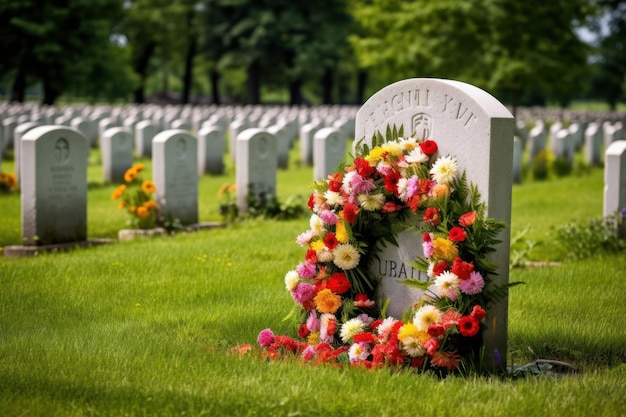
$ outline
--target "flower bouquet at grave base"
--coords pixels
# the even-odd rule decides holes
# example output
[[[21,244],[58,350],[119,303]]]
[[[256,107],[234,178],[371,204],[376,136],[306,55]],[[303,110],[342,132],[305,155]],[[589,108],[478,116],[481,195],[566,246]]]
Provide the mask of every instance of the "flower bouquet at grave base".
[[[437,157],[438,147],[435,141],[403,137],[402,130],[388,129],[385,138],[378,132],[372,140],[372,147],[363,146],[352,164],[316,183],[308,204],[312,212],[309,229],[297,237],[296,242],[306,249],[305,259],[285,275],[285,285],[296,304],[290,316],[298,317],[297,337],[275,335],[271,329],[260,331],[257,341],[262,348],[263,358],[276,359],[298,355],[302,361],[313,363],[347,364],[370,368],[403,367],[434,371],[441,374],[479,368],[482,321],[491,305],[507,292],[508,286],[493,286],[488,275],[495,273],[495,266],[484,258],[498,241],[496,236],[506,225],[485,217],[485,208],[474,186],[468,184],[465,174],[459,175],[456,159],[450,156]],[[380,281],[369,271],[377,249],[388,244],[397,245],[396,235],[407,228],[412,217],[423,221],[417,227],[423,241],[424,257],[417,256],[413,266],[427,272],[430,281],[404,280],[408,285],[422,288],[425,294],[401,318],[385,317],[386,306],[377,302],[375,294]]]
[[[224,183],[218,191],[217,195],[220,200],[219,209],[220,214],[225,221],[232,222],[236,220],[239,213],[239,209],[237,205],[236,196],[236,184]]]
[[[152,197],[156,188],[154,183],[149,180],[143,180],[140,175],[144,168],[143,164],[139,163],[134,165],[125,172],[124,177],[125,182],[116,188],[111,195],[111,200],[120,200],[118,208],[122,210],[126,210],[130,216],[128,223],[134,228],[145,229],[155,228],[157,221],[157,205]]]
[[[7,193],[13,192],[17,187],[17,183],[16,176],[12,173],[6,173],[0,172],[0,191]]]

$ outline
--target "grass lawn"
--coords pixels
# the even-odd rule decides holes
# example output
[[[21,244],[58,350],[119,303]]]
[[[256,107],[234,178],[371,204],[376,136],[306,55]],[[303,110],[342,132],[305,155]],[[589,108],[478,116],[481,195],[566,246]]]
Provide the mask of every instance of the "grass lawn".
[[[370,371],[359,369],[303,366],[295,362],[265,362],[255,353],[241,356],[230,352],[232,347],[245,343],[254,344],[259,331],[269,326],[277,333],[294,334],[294,322],[283,320],[294,304],[284,287],[283,275],[302,259],[303,251],[293,240],[309,226],[307,218],[287,221],[250,221],[215,230],[113,244],[90,249],[18,259],[0,259],[0,416],[179,416],[321,416],[450,416],[614,416],[626,413],[626,328],[623,324],[626,268],[626,254],[600,255],[581,261],[567,261],[557,266],[511,270],[511,280],[526,282],[512,290],[509,301],[509,365],[516,366],[540,358],[566,361],[580,368],[578,374],[561,378],[542,376],[517,379],[495,376],[450,377],[443,380],[408,372]],[[563,254],[554,241],[553,226],[572,221],[585,221],[602,213],[602,170],[596,169],[589,174],[513,186],[512,234],[531,226],[526,239],[543,242],[529,256],[534,260],[563,260]],[[89,236],[113,238],[126,219],[108,196],[116,185],[103,185],[95,153],[89,169]],[[0,196],[0,246],[18,244],[20,239],[19,196]],[[221,184],[234,181],[234,170],[229,166],[225,175],[200,179],[200,220],[218,220],[216,193]],[[278,192],[282,200],[297,193],[308,196],[313,170],[293,164],[291,170],[278,173]],[[3,170],[10,171],[10,162],[3,160]]]

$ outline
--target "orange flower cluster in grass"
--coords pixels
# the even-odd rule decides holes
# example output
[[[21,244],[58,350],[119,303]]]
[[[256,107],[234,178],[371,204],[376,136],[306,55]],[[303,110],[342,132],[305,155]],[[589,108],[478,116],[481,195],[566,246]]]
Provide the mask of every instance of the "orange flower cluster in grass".
[[[111,196],[112,201],[119,200],[118,208],[122,210],[126,210],[130,216],[129,224],[133,227],[143,229],[147,229],[155,227],[157,222],[158,207],[152,196],[156,189],[154,182],[141,179],[141,173],[144,169],[144,165],[139,162],[127,170],[124,175],[124,183],[117,187],[113,192]]]
[[[16,176],[12,173],[6,173],[0,172],[0,191],[7,193],[14,191],[17,187],[17,183]]]

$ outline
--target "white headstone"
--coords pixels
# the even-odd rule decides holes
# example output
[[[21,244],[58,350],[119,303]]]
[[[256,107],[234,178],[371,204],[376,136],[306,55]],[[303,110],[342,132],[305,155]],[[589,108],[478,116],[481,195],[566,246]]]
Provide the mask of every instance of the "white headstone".
[[[37,245],[85,241],[87,236],[87,155],[89,150],[87,138],[74,128],[54,126],[40,126],[29,131],[22,137],[21,152],[22,179],[21,186],[22,239],[25,245]]]
[[[15,168],[14,168],[16,179],[19,185],[20,180],[20,176],[21,164],[20,160],[21,146],[21,140],[24,135],[30,130],[34,128],[39,126],[39,124],[35,122],[26,122],[20,124],[16,126],[13,132],[13,140],[14,154]]]
[[[75,117],[70,122],[70,126],[75,128],[85,135],[89,141],[90,147],[94,147],[97,145],[98,133],[98,124],[94,121],[89,120],[81,117]]]
[[[317,121],[312,121],[312,122],[305,124],[300,128],[299,133],[299,137],[301,161],[303,165],[308,166],[313,165],[313,146],[314,136],[317,131],[322,127]]]
[[[276,137],[277,145],[278,169],[287,169],[289,164],[289,155],[290,141],[288,129],[286,125],[280,124],[281,125],[275,124],[267,128],[267,131],[271,134]]]
[[[518,183],[522,183],[522,166],[523,146],[523,142],[521,138],[514,136],[513,159],[513,182]]]
[[[530,130],[528,139],[529,145],[529,150],[530,160],[533,161],[539,152],[545,150],[547,141],[547,134],[544,123],[539,120],[536,125]]]
[[[159,210],[159,216],[166,220],[177,220],[184,225],[198,223],[198,211],[197,140],[188,131],[180,130],[166,130],[156,135],[153,140],[152,166],[153,178],[156,188],[155,200]]]
[[[604,217],[610,216],[626,208],[626,140],[612,142],[605,152],[604,185],[604,192],[603,213]]]
[[[326,127],[317,131],[314,136],[314,150],[313,154],[314,172],[314,180],[317,181],[325,178],[330,174],[336,171],[338,164],[345,161],[346,147],[346,141],[344,137],[337,128]]]
[[[595,123],[590,123],[585,132],[585,143],[584,148],[585,160],[587,164],[594,166],[600,166],[602,162],[601,160],[602,138],[602,131],[599,124]]]
[[[238,135],[236,153],[237,157],[236,166],[237,205],[241,212],[246,212],[248,208],[248,193],[258,199],[276,196],[276,184],[278,160],[277,155],[277,143],[276,138],[264,129],[254,128],[245,130]]]
[[[130,129],[126,127],[116,127],[105,130],[99,144],[101,150],[104,178],[104,182],[123,182],[125,172],[133,165],[133,138]]]
[[[152,141],[159,131],[159,127],[150,120],[144,120],[137,123],[135,127],[135,150],[138,157],[150,157],[152,154]]]
[[[207,173],[214,175],[220,175],[224,173],[225,166],[224,162],[226,143],[225,133],[219,126],[205,126],[198,131],[198,175],[203,175]]]
[[[505,106],[488,93],[474,86],[456,81],[432,79],[407,79],[387,86],[374,95],[361,107],[356,116],[355,144],[362,139],[369,144],[373,135],[379,130],[384,136],[387,126],[403,127],[405,136],[415,136],[419,139],[433,139],[437,141],[440,155],[450,155],[456,158],[460,169],[465,171],[469,180],[476,185],[487,206],[487,216],[507,224],[500,237],[501,242],[489,259],[498,266],[498,275],[493,278],[494,285],[508,284],[511,206],[514,118]],[[420,237],[413,232],[403,232],[398,237],[399,247],[389,246],[380,252],[379,262],[373,262],[372,273],[382,276],[381,299],[391,298],[388,314],[398,318],[421,296],[421,291],[410,289],[400,283],[403,279],[412,278],[427,280],[426,275],[406,265],[422,253]],[[504,364],[506,361],[508,299],[491,308],[486,319],[487,329],[485,333],[485,366],[495,366],[494,350],[498,350]]]

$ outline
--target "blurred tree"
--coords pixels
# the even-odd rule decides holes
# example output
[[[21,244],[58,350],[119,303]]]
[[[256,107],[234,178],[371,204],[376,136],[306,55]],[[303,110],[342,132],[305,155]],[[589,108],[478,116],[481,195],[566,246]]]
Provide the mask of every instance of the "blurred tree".
[[[110,76],[112,72],[102,71],[104,67],[100,59],[105,55],[111,58],[123,58],[110,49],[116,47],[110,42],[114,24],[120,17],[122,12],[122,0],[6,0],[0,4],[0,36],[4,59],[0,65],[0,74],[12,73],[11,101],[23,102],[26,86],[34,82],[41,81],[43,90],[42,104],[53,104],[63,92],[77,88],[87,82],[96,84],[103,81],[99,76]],[[107,64],[122,64],[118,59]]]

